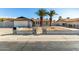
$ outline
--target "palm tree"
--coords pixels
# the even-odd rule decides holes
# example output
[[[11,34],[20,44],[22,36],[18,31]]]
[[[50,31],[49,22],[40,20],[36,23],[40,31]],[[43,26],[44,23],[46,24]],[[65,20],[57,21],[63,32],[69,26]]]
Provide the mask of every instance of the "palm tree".
[[[47,15],[47,13],[45,9],[39,9],[36,13],[39,17],[40,15],[40,26],[44,25],[43,24],[43,17]]]
[[[57,15],[55,11],[56,10],[51,10],[51,11],[46,14],[48,14],[50,18],[49,17],[50,21],[50,27],[52,24],[52,16]]]
[[[62,20],[63,19],[62,16],[59,16],[58,20]]]
[[[67,19],[70,19],[70,17],[67,17]]]

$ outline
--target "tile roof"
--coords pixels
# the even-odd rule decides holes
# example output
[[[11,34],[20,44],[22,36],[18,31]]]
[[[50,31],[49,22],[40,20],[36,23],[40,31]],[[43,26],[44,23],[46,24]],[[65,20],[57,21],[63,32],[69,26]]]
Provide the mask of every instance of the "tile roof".
[[[59,23],[64,22],[64,23],[69,22],[79,22],[79,18],[75,18],[71,19],[64,19],[56,21],[57,22]]]
[[[31,20],[31,19],[21,16],[22,17],[19,17],[14,20],[19,21]]]

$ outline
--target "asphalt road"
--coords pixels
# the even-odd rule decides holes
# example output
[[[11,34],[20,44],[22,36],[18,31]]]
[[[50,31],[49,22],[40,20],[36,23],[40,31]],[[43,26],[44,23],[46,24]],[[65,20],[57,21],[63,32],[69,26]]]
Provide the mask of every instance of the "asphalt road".
[[[79,51],[79,41],[47,41],[43,42],[39,41],[37,42],[0,42],[0,51]]]

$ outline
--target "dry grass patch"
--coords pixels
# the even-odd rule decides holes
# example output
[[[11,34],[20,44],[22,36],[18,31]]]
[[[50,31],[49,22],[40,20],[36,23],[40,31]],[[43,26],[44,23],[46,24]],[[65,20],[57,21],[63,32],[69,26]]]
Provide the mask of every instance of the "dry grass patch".
[[[63,27],[47,27],[46,30],[68,30]]]

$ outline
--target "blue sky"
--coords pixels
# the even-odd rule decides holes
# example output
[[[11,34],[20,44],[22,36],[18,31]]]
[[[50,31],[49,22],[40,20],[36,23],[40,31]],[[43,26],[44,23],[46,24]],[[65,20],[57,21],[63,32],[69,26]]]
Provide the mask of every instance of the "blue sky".
[[[0,15],[1,19],[3,17],[15,17],[24,16],[28,18],[38,18],[40,17],[36,15],[35,12],[37,12],[39,8],[0,8]],[[73,18],[79,18],[79,8],[45,8],[47,11],[52,10],[50,9],[57,11],[55,12],[59,15],[54,16],[53,19],[58,19],[59,16],[62,16],[64,18],[68,17]],[[47,18],[48,18],[48,16],[44,17]]]

